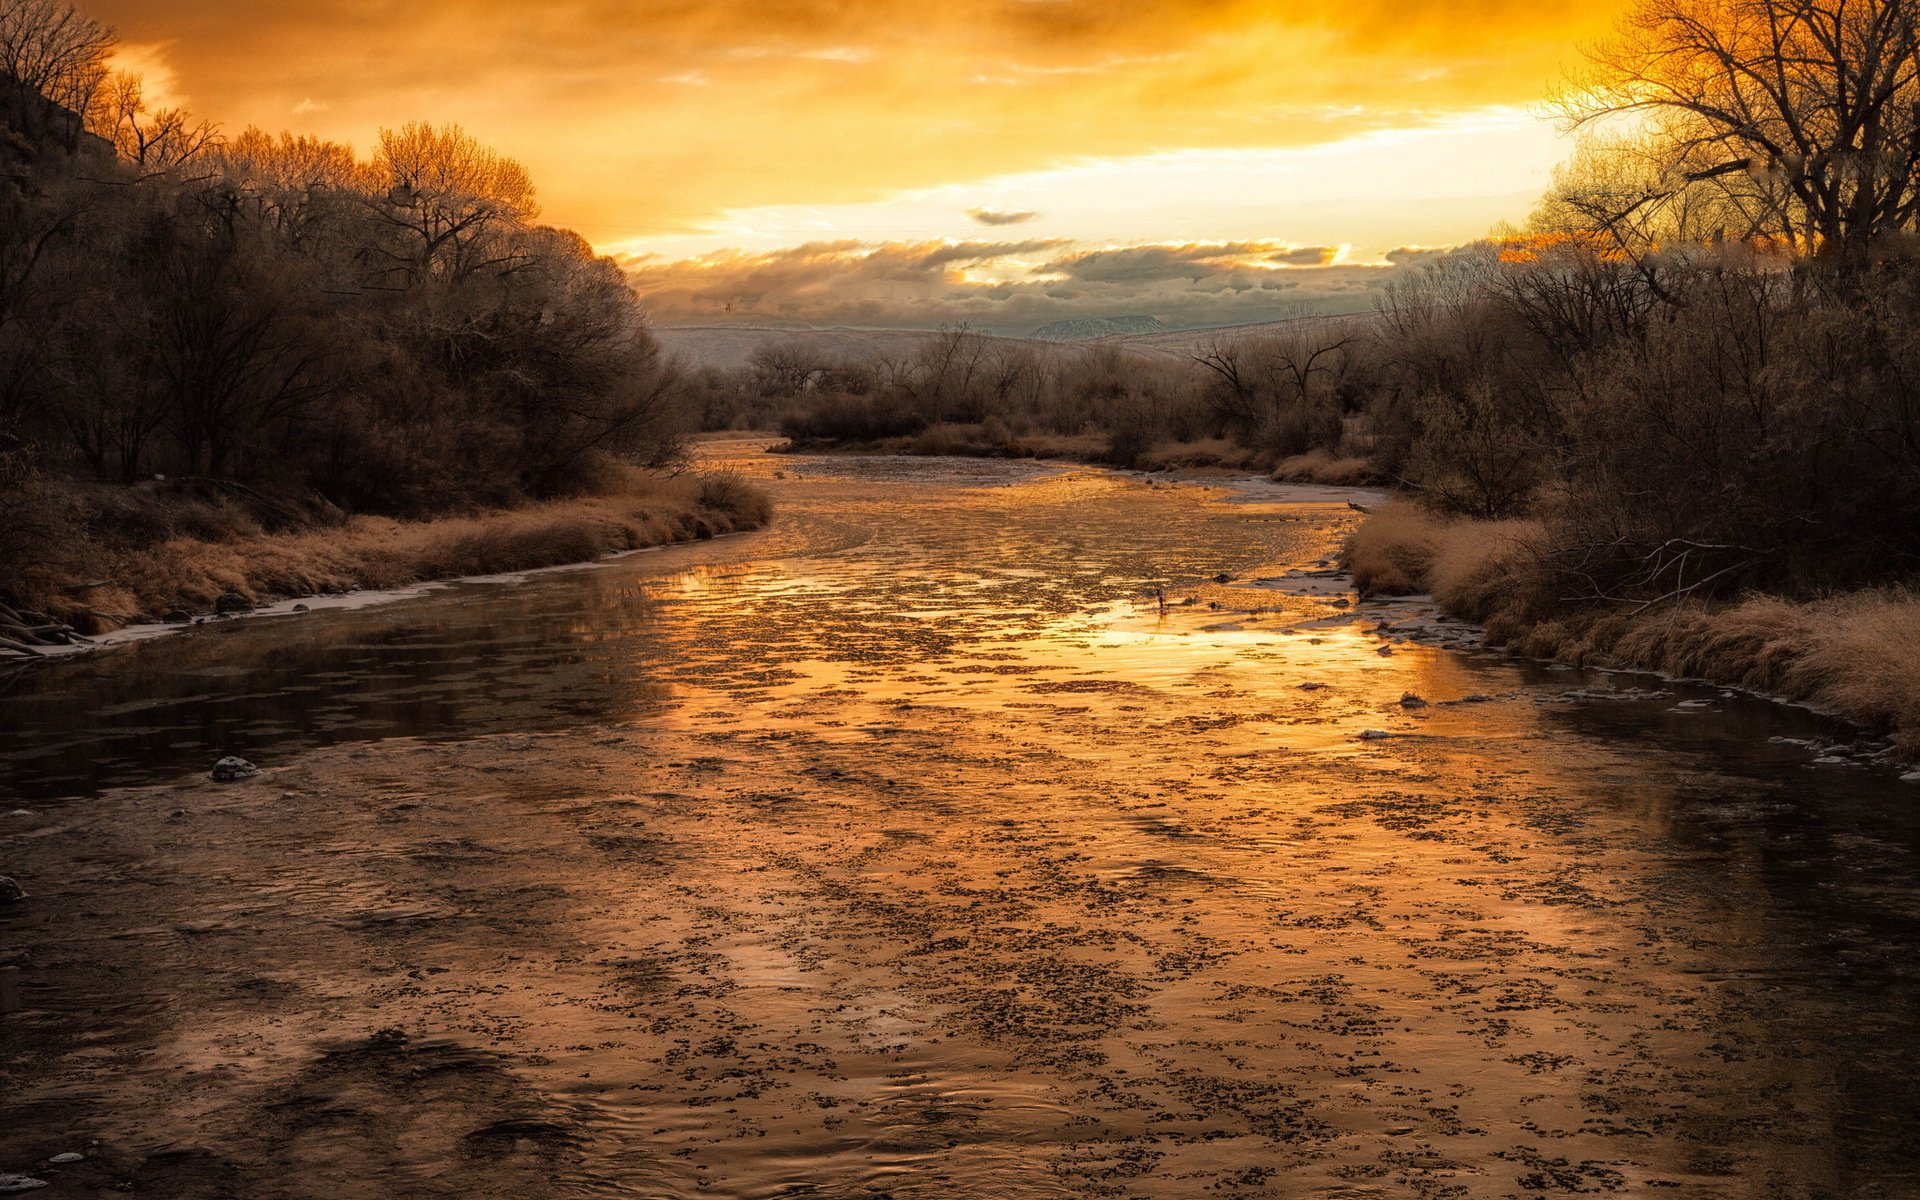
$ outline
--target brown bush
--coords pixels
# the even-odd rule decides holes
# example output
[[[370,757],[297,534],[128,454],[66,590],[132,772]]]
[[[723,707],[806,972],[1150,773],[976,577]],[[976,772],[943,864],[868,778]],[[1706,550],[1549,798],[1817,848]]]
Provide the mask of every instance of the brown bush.
[[[1276,482],[1307,483],[1329,486],[1349,486],[1358,487],[1375,486],[1386,482],[1386,478],[1368,458],[1357,456],[1338,456],[1323,447],[1283,459],[1271,475]]]
[[[1522,604],[1536,592],[1545,530],[1537,521],[1476,521],[1437,515],[1403,499],[1385,504],[1352,532],[1342,556],[1361,595],[1431,593],[1449,611],[1469,619],[1484,620],[1502,608]]]

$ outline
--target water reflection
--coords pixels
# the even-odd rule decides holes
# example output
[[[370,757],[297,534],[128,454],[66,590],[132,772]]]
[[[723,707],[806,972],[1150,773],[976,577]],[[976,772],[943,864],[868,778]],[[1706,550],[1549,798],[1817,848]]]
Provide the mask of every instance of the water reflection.
[[[0,758],[9,785],[71,800],[2,846],[44,906],[0,919],[26,965],[30,1012],[0,1028],[18,1062],[19,1122],[0,1134],[0,1171],[51,1152],[75,1128],[101,1138],[116,1175],[163,1194],[368,1195],[398,1185],[582,1195],[1556,1195],[1820,1196],[1912,1194],[1919,1165],[1909,1115],[1920,1098],[1920,899],[1909,791],[1870,766],[1814,765],[1818,719],[1705,690],[1394,644],[1327,601],[1228,583],[1324,558],[1345,507],[1225,506],[1107,475],[1002,464],[748,460],[746,470],[787,472],[779,528],[716,548],[503,588],[459,589],[387,609],[200,634],[34,676],[4,709],[37,743]],[[271,779],[224,790],[190,779],[214,749],[255,749]]]
[[[10,731],[0,755],[0,780],[22,800],[39,800],[176,777],[232,753],[279,763],[310,747],[394,737],[463,738],[491,732],[566,728],[651,711],[661,703],[661,686],[650,666],[661,654],[645,590],[610,573],[547,576],[515,586],[467,585],[379,608],[210,625],[92,657],[48,664],[16,677],[0,701],[0,723]],[[614,632],[629,645],[616,652],[605,641]]]

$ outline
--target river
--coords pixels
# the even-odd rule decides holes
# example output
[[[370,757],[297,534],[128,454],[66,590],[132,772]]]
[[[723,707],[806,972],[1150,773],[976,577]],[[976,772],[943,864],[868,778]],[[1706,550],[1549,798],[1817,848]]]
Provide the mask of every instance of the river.
[[[1265,582],[1323,566],[1354,516],[1341,493],[1186,483],[1027,463],[768,456],[735,442],[710,452],[773,490],[781,513],[770,530],[507,583],[467,583],[378,607],[225,623],[17,673],[0,694],[0,866],[32,894],[0,918],[0,1172],[33,1175],[59,1195],[206,1197],[582,1196],[851,1197],[1887,1197],[1920,1195],[1920,792],[1814,715],[1701,686],[1548,667],[1400,636],[1405,607],[1356,607],[1324,588]],[[223,752],[258,762],[260,777],[222,786],[205,773]]]

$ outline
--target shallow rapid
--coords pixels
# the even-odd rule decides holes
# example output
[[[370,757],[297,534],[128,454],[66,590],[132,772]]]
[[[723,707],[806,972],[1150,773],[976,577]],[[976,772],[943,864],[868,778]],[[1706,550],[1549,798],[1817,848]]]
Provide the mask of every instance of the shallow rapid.
[[[1544,667],[1400,636],[1407,614],[1308,585],[1354,517],[1342,495],[1249,484],[1211,487],[1028,463],[766,456],[738,443],[712,453],[773,489],[781,514],[769,531],[509,583],[467,584],[378,607],[222,624],[18,673],[0,694],[0,867],[32,895],[0,916],[0,1171],[49,1180],[55,1195],[235,1196],[1408,1197],[1888,1197],[1920,1195],[1920,795],[1817,716],[1704,687]],[[206,768],[229,752],[265,768],[254,780],[215,785]]]

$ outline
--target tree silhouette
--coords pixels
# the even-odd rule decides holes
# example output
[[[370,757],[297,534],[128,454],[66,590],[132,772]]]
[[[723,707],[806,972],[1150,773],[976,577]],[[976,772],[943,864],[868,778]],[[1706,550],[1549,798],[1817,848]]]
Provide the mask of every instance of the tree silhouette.
[[[1858,260],[1877,238],[1912,228],[1920,214],[1920,8],[1915,0],[1639,0],[1613,38],[1590,51],[1592,68],[1563,102],[1563,113],[1574,128],[1594,127],[1608,117],[1641,116],[1661,172],[1637,197],[1615,199],[1616,221],[1708,186],[1731,199],[1727,214],[1743,214],[1748,227],[1722,229],[1728,237],[1764,236],[1846,261]]]

